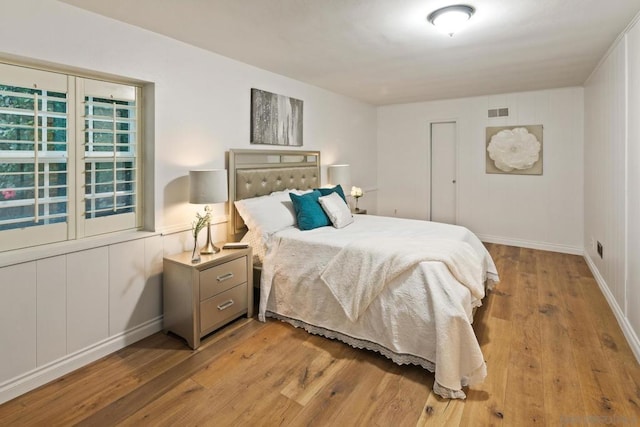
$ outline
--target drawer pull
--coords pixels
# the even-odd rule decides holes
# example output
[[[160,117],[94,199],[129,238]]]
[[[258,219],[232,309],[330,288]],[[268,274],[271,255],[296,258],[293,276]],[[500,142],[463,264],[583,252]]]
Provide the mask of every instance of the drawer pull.
[[[234,300],[231,299],[217,306],[218,310],[222,311],[228,308],[234,304]]]
[[[220,282],[230,279],[234,277],[234,274],[231,272],[230,272],[223,275],[217,276],[217,281]]]

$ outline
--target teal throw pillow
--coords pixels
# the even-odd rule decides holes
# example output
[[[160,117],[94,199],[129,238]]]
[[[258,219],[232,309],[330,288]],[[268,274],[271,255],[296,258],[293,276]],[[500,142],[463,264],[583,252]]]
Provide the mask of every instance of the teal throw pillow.
[[[330,188],[321,188],[313,189],[320,192],[322,196],[326,196],[334,192],[336,192],[346,203],[346,198],[343,189],[340,184],[339,184],[334,187]]]
[[[313,192],[299,195],[290,192],[290,196],[296,215],[298,226],[300,230],[309,230],[325,226],[332,225],[329,218],[324,211],[318,200],[322,195],[320,191],[314,190]]]

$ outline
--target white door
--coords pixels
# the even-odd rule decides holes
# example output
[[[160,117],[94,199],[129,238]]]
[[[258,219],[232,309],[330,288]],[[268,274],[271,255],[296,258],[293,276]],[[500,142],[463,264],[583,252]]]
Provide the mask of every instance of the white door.
[[[431,219],[432,221],[456,224],[456,140],[457,126],[456,122],[431,123]]]

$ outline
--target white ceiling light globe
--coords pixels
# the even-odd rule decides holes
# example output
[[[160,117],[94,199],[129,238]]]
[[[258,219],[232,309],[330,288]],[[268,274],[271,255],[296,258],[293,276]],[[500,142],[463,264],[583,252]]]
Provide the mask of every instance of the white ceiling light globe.
[[[438,30],[450,36],[459,31],[467,22],[471,17],[475,11],[473,7],[465,5],[456,5],[439,9],[431,13],[428,17],[428,21],[432,23]]]

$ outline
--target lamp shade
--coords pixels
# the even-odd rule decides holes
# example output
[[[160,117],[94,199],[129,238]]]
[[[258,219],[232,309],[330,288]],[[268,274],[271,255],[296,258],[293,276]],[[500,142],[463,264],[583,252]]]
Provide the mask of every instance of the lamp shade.
[[[195,204],[221,203],[228,201],[227,178],[227,171],[224,169],[214,169],[212,170],[193,170],[189,172],[189,185],[190,189],[189,196],[189,202]]]
[[[327,168],[328,176],[328,180],[329,184],[335,186],[340,184],[344,191],[349,191],[351,187],[351,180],[350,165],[346,164],[339,164],[335,165],[329,165]]]

